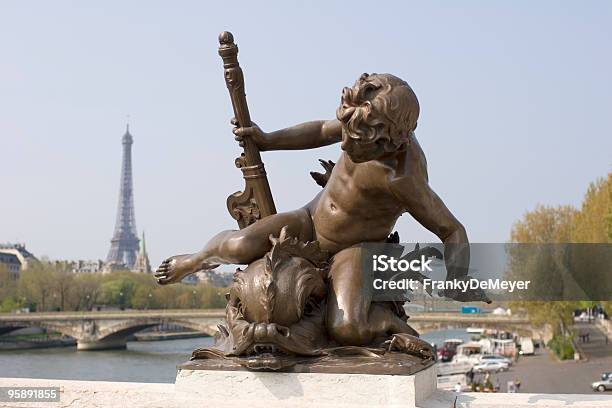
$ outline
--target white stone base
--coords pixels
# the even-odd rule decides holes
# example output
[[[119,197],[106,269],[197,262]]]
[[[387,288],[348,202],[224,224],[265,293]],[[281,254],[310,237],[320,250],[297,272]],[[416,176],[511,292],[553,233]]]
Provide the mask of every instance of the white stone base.
[[[214,384],[199,383],[196,390],[178,391],[174,384],[86,381],[54,380],[19,378],[0,378],[0,387],[60,387],[60,402],[19,403],[9,402],[0,402],[0,408],[10,407],[47,408],[94,408],[98,407],[111,408],[200,408],[204,407],[245,408],[264,406],[301,406],[291,401],[290,397],[276,396],[277,403],[270,405],[263,401],[257,400],[254,394],[251,400],[240,390],[242,386],[234,376],[228,376],[228,385],[219,380]],[[495,393],[461,393],[458,397],[456,408],[612,408],[612,396],[603,393],[585,394],[531,394],[517,393],[513,394]],[[435,391],[427,400],[415,405],[420,408],[451,408],[456,394],[451,391]],[[238,396],[226,394],[228,399],[224,401],[207,401],[196,391],[220,385],[229,387],[242,396],[243,400],[239,403]],[[394,406],[378,403],[383,389],[358,390],[371,407]],[[352,406],[349,402],[341,399],[347,395],[339,389],[333,406],[344,407]],[[322,406],[318,402],[318,390],[314,390],[314,395],[306,396],[313,406]],[[329,382],[321,386],[328,390],[334,384]],[[410,408],[416,406],[405,403],[402,407]],[[218,389],[209,394],[220,395]],[[219,376],[229,373],[218,371]],[[296,384],[293,389],[300,389]],[[315,374],[322,376],[330,374]]]
[[[432,366],[413,375],[332,374],[326,373],[285,373],[242,371],[224,371],[180,369],[174,386],[177,397],[205,401],[212,406],[222,406],[230,403],[247,407],[371,407],[375,406],[408,408],[417,406],[429,398],[436,389],[436,368]]]

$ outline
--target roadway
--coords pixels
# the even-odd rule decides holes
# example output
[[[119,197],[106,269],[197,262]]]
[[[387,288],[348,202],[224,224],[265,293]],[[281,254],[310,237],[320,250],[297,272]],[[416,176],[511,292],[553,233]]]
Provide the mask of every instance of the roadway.
[[[598,326],[592,323],[581,323],[574,325],[573,330],[577,333],[581,332],[589,333],[590,341],[586,343],[581,343],[576,339],[577,344],[586,359],[579,361],[560,361],[547,349],[541,350],[534,356],[522,356],[507,372],[491,375],[494,385],[497,379],[500,384],[502,392],[507,392],[507,381],[519,379],[521,383],[520,392],[531,393],[559,393],[590,394],[596,392],[589,386],[593,382],[601,379],[601,373],[612,371],[612,343],[606,341],[603,333]],[[477,375],[476,380],[482,381],[482,375]]]
[[[491,375],[491,379],[494,384],[499,381],[501,392],[507,392],[507,382],[517,379],[521,381],[520,393],[546,393],[557,394],[561,393],[582,394],[590,394],[595,392],[590,388],[591,383],[600,379],[602,372],[612,370],[612,355],[595,360],[581,361],[559,361],[546,349],[541,351],[537,355],[520,357],[518,362],[513,365],[509,371]],[[483,382],[481,374],[475,377],[476,381]]]
[[[0,314],[0,323],[4,321],[16,322],[21,321],[25,322],[29,321],[52,320],[66,321],[73,320],[104,320],[121,318],[122,319],[142,318],[146,317],[151,318],[201,318],[205,317],[214,318],[221,318],[225,317],[225,309],[184,309],[172,310],[156,309],[154,310],[116,310],[94,311],[72,312],[48,312],[16,313],[4,313]]]
[[[599,327],[593,323],[577,323],[572,327],[576,334],[583,333],[588,334],[589,342],[580,342],[580,338],[576,338],[575,341],[579,349],[586,358],[590,360],[595,359],[607,358],[612,356],[612,343],[606,341],[606,337]],[[612,365],[608,370],[612,372]]]
[[[109,319],[124,318],[160,317],[225,317],[225,309],[151,309],[149,310],[113,310],[70,312],[43,312],[21,313],[0,313],[0,321],[57,320]],[[411,313],[409,322],[439,322],[476,323],[481,324],[496,323],[529,324],[528,318],[519,316],[503,316],[487,314],[468,314],[437,312],[427,312],[423,313]]]

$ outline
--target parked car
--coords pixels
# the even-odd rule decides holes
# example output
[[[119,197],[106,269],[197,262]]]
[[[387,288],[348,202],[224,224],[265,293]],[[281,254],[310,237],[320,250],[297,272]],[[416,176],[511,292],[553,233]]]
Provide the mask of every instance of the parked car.
[[[487,362],[482,362],[478,364],[474,365],[473,370],[480,373],[485,372],[497,372],[506,371],[509,369],[509,365],[503,362],[495,361],[489,361]]]
[[[480,358],[480,362],[484,363],[485,362],[500,362],[505,364],[509,366],[512,365],[512,360],[509,358],[496,354],[485,354],[487,355],[482,355]]]
[[[601,392],[603,392],[607,390],[612,390],[612,378],[608,378],[608,379],[600,381],[593,382],[592,385],[593,390]]]
[[[575,315],[574,317],[574,321],[577,322],[589,322],[593,317],[583,311],[579,315]]]
[[[437,350],[439,359],[443,362],[447,362],[451,361],[455,354],[458,346],[464,342],[460,339],[448,339],[444,341],[444,342],[441,348]]]

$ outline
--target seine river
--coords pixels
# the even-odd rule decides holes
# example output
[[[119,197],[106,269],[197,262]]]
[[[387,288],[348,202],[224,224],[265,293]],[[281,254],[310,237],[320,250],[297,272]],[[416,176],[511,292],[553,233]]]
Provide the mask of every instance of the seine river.
[[[0,377],[15,377],[82,380],[173,383],[176,375],[176,365],[188,360],[194,349],[211,345],[214,340],[210,337],[174,340],[129,342],[127,350],[89,351],[76,351],[76,347],[71,347],[14,351],[0,351]]]
[[[209,337],[145,342],[129,342],[127,350],[91,351],[76,351],[75,347],[10,351],[0,351],[0,377],[14,377],[56,379],[114,381],[167,383],[174,383],[177,364],[187,361],[194,349],[211,345],[214,340]],[[440,344],[447,338],[462,338],[469,341],[469,336],[465,330],[446,330],[422,335],[425,340]]]

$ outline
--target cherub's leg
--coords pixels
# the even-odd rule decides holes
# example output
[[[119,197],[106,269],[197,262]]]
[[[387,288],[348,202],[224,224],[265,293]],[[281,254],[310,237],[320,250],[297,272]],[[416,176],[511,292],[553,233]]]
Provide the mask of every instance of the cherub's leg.
[[[391,309],[381,304],[372,303],[372,288],[368,286],[371,284],[362,271],[361,256],[361,248],[353,247],[341,251],[334,256],[330,271],[330,291],[327,304],[327,324],[328,330],[333,339],[343,345],[367,346],[376,338],[388,334],[405,333],[418,336],[417,332],[396,315]]]
[[[216,268],[219,264],[247,264],[254,260],[261,258],[272,247],[268,236],[273,235],[277,236],[283,227],[287,225],[289,234],[298,238],[303,241],[309,241],[313,239],[313,228],[309,212],[305,208],[294,211],[272,215],[260,220],[241,230],[229,230],[221,232],[208,241],[202,250],[194,254],[178,255],[166,259],[157,270],[155,274],[158,283],[163,284],[178,282],[186,276],[199,270]]]

